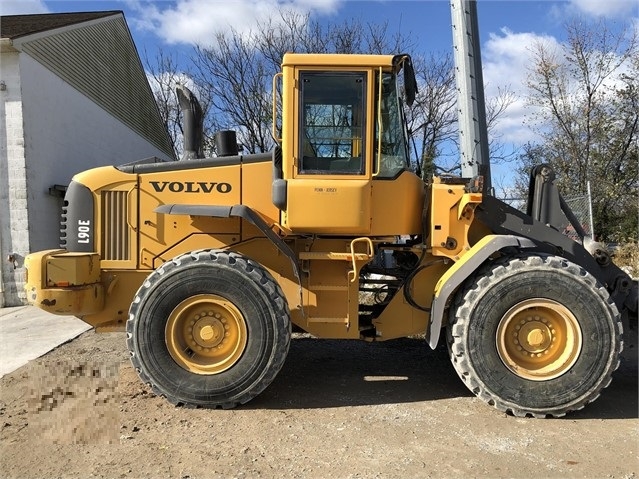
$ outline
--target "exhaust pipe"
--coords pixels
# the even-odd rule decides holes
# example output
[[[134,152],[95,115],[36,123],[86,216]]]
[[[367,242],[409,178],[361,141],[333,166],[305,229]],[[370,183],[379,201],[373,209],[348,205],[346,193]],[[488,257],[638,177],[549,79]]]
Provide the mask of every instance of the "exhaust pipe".
[[[198,100],[192,92],[186,87],[182,85],[177,85],[176,90],[178,100],[183,117],[183,136],[184,150],[181,160],[190,160],[204,157],[203,152],[203,112]]]

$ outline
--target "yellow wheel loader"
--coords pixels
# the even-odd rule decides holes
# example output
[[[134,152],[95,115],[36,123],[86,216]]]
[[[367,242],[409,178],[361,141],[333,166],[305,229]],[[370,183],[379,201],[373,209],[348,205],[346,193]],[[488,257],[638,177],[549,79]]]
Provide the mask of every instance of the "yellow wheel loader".
[[[62,249],[32,253],[26,258],[28,300],[50,313],[77,316],[100,331],[126,330],[131,360],[142,381],[173,403],[191,406],[231,408],[251,400],[269,385],[285,362],[293,326],[317,337],[381,341],[423,333],[432,349],[445,339],[455,368],[470,390],[497,409],[519,416],[561,416],[594,400],[609,383],[622,349],[622,318],[636,314],[637,291],[629,277],[612,263],[604,249],[585,234],[554,186],[552,166],[542,165],[533,171],[527,214],[491,197],[481,83],[459,88],[471,93],[459,101],[468,107],[462,133],[473,141],[462,151],[462,176],[437,176],[424,181],[411,167],[402,103],[411,103],[417,90],[410,55],[338,55],[286,54],[274,82],[274,151],[264,154],[239,155],[233,131],[218,133],[218,157],[199,158],[198,145],[187,139],[187,160],[166,163],[151,159],[120,166],[94,169],[74,176],[64,199]],[[454,14],[472,27],[457,29],[474,35],[475,4],[454,0]],[[472,79],[482,78],[478,50],[470,64],[461,69]],[[562,221],[567,219],[580,234],[579,242],[560,234]],[[456,38],[459,51],[472,39]],[[188,124],[197,124],[199,119],[186,115]]]

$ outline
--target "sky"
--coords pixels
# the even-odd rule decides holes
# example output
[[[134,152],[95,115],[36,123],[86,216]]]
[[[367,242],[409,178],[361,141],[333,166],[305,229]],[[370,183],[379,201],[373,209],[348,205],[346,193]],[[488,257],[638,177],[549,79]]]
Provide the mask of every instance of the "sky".
[[[315,19],[334,23],[353,18],[367,22],[388,22],[390,32],[401,31],[414,40],[420,53],[439,53],[451,51],[452,39],[449,1],[443,0],[238,0],[174,0],[170,1],[130,0],[117,1],[103,0],[84,1],[80,0],[0,0],[0,15],[106,10],[122,10],[124,14],[139,52],[154,58],[158,49],[187,56],[194,43],[206,43],[218,32],[232,27],[237,31],[244,31],[266,18],[279,7],[283,6],[304,13],[309,12]],[[500,141],[517,146],[534,139],[530,129],[524,122],[530,113],[525,100],[525,80],[530,59],[530,47],[534,42],[542,41],[549,45],[558,45],[566,41],[563,25],[567,18],[578,16],[587,20],[604,19],[619,25],[626,24],[639,29],[639,2],[632,0],[477,0],[485,86],[487,100],[500,89],[509,88],[518,98],[501,118],[495,133],[500,135]]]

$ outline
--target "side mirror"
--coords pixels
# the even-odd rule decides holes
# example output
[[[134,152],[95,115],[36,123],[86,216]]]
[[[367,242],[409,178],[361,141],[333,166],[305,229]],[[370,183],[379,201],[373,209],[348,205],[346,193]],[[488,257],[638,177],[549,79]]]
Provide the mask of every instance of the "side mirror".
[[[413,105],[416,95],[418,92],[417,83],[413,66],[410,57],[407,57],[404,62],[403,66],[404,72],[404,86],[406,97],[406,103],[409,107]]]

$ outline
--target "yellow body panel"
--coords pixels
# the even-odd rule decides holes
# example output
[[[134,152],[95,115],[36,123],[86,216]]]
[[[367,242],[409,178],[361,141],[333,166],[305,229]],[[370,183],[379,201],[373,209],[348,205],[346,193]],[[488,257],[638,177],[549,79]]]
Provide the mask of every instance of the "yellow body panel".
[[[82,253],[65,252],[57,254],[52,254],[46,257],[46,286],[53,287],[80,286],[99,282],[101,270],[100,267],[100,256],[96,253]]]
[[[398,178],[391,180],[383,180],[379,179],[372,182],[372,204],[371,236],[398,235],[410,235],[421,234],[423,227],[422,215],[424,206],[425,188],[423,180],[411,172],[405,171]]]
[[[283,69],[290,67],[321,67],[330,71],[334,71],[340,68],[369,67],[383,67],[390,69],[393,63],[394,55],[359,55],[355,54],[351,55],[335,54],[306,54],[286,53],[283,58],[282,65]]]
[[[62,250],[49,250],[28,255],[25,261],[28,275],[25,287],[29,302],[50,313],[64,315],[79,315],[90,314],[102,310],[104,306],[104,286],[98,282],[100,276],[99,259],[97,254],[67,253]]]
[[[309,232],[335,234],[369,234],[371,225],[371,181],[365,179],[361,180],[353,179],[332,179],[328,180],[312,179],[294,179],[288,181],[288,193],[289,201],[284,226],[295,232]]]
[[[242,172],[241,179],[242,183],[241,194],[241,203],[248,206],[259,214],[266,223],[270,225],[280,222],[280,212],[277,207],[273,205],[272,198],[271,182],[273,166],[269,160],[268,162],[247,163],[242,165]]]
[[[473,223],[475,207],[481,203],[483,196],[479,193],[467,193],[464,185],[451,185],[442,183],[436,180],[431,187],[431,193],[430,208],[431,216],[429,240],[433,256],[446,256],[456,261],[468,251],[472,245],[469,238],[469,232]]]
[[[452,266],[439,277],[433,289],[434,297],[438,297],[441,290],[448,280],[459,270],[463,267],[466,262],[471,260],[475,252],[481,251],[494,237],[494,235],[486,235],[469,249],[469,254],[463,256],[460,260],[455,262]]]
[[[236,241],[239,241],[239,221],[232,222],[212,218],[193,217],[186,215],[168,215],[155,212],[158,207],[165,204],[220,205],[232,206],[241,202],[240,165],[201,168],[196,170],[189,169],[145,174],[139,177],[140,198],[139,213],[141,218],[139,246],[140,250],[140,267],[155,268],[159,266],[157,258],[162,258],[160,263],[174,256],[176,251],[175,245],[181,242],[191,234],[202,232],[212,235],[236,235]],[[170,254],[164,254],[171,249]]]
[[[73,177],[74,181],[81,183],[95,193],[98,193],[103,190],[111,190],[130,183],[132,178],[135,178],[131,174],[123,172],[112,166],[105,166],[78,173]]]

